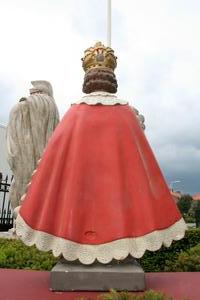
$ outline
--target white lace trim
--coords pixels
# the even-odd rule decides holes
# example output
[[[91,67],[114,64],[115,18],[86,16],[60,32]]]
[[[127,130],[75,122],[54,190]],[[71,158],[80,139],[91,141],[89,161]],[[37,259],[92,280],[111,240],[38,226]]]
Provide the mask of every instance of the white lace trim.
[[[157,230],[140,237],[130,238],[126,238],[99,245],[95,245],[81,244],[40,231],[35,230],[28,226],[19,213],[16,222],[16,233],[26,245],[31,246],[35,244],[38,249],[42,251],[47,251],[52,250],[54,256],[58,256],[62,254],[66,260],[70,261],[79,260],[83,264],[92,264],[96,259],[103,264],[109,263],[113,258],[117,260],[124,260],[129,254],[135,258],[139,258],[143,256],[146,250],[155,251],[159,249],[162,245],[169,247],[173,240],[178,240],[184,237],[185,231],[188,228],[182,218],[174,224],[169,227],[169,228],[161,230]]]
[[[115,104],[127,105],[128,103],[128,102],[117,98],[117,96],[107,92],[100,91],[98,92],[94,92],[84,96],[79,100],[73,103],[74,104],[78,104],[85,103],[89,105],[94,105],[98,104],[107,105],[117,105]]]

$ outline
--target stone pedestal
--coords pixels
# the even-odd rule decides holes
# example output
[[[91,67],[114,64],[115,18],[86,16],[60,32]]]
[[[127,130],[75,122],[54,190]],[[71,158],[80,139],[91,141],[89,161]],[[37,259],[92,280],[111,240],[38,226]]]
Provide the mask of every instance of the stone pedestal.
[[[50,286],[51,291],[109,291],[110,289],[114,289],[118,291],[126,290],[127,291],[145,291],[145,275],[143,270],[139,264],[132,258],[129,258],[125,260],[120,262],[118,261],[114,261],[109,264],[103,265],[105,264],[95,263],[91,265],[84,265],[79,262],[68,262],[64,260],[59,261],[51,271]]]

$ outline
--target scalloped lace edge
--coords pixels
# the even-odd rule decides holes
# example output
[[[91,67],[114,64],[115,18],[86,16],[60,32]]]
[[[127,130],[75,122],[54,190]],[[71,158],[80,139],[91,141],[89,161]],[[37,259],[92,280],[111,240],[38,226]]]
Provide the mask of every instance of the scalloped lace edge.
[[[103,264],[109,263],[113,259],[120,260],[124,260],[129,254],[135,258],[139,258],[143,256],[146,250],[153,251],[160,249],[162,245],[169,247],[173,240],[178,240],[183,238],[187,227],[183,218],[178,221],[166,229],[158,230],[154,231],[143,236],[130,238],[125,238],[102,244],[96,245],[81,244],[52,235],[45,232],[32,229],[19,214],[16,221],[16,233],[26,245],[31,246],[35,244],[38,249],[42,251],[48,251],[52,250],[54,256],[57,257],[62,254],[67,261],[73,261],[78,259],[81,263],[87,265],[91,264],[96,260]]]
[[[89,105],[94,105],[98,104],[107,105],[113,105],[117,104],[126,105],[128,104],[128,102],[117,98],[118,97],[110,93],[104,92],[98,91],[100,92],[94,92],[82,97],[81,99],[73,103],[74,104],[78,104],[85,103]]]

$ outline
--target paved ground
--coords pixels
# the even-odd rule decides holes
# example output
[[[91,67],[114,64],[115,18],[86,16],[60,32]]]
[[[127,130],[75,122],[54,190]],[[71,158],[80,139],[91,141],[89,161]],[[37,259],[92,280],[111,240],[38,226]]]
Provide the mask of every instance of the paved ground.
[[[49,291],[49,278],[50,274],[49,272],[20,270],[0,269],[0,300],[64,300],[62,299],[73,300],[83,297],[87,299],[94,299],[100,293],[94,292],[62,292],[58,293]],[[184,299],[191,300],[200,300],[200,272],[195,272],[193,273],[147,273],[146,276],[147,289],[152,289],[165,292],[168,295],[175,297],[176,300]]]

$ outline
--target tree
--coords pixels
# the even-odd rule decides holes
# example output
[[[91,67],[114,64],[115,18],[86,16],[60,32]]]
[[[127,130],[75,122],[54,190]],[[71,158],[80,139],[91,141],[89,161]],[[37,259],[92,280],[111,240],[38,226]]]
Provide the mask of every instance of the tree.
[[[191,208],[191,205],[193,200],[191,196],[189,195],[183,195],[178,202],[178,204],[177,204],[179,209],[182,214],[186,214],[188,213],[190,208]]]

